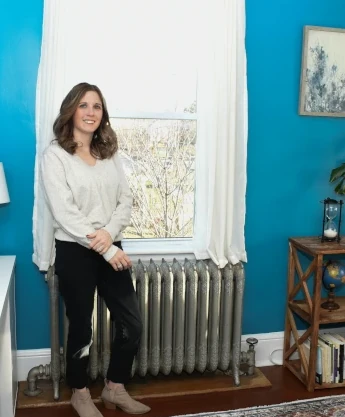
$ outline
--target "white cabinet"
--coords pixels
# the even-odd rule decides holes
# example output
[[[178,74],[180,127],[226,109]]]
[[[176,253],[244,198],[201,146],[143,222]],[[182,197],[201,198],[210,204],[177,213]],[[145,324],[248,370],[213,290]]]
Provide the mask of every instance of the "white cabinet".
[[[15,410],[18,387],[16,359],[17,355],[16,338],[15,292],[15,256],[0,256],[0,417],[13,417],[15,414]]]

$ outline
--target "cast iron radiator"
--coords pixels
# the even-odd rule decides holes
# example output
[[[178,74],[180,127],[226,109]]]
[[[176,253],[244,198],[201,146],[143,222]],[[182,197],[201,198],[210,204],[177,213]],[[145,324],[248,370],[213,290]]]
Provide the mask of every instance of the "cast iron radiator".
[[[131,270],[133,283],[137,293],[143,324],[143,331],[140,347],[133,366],[132,373],[144,376],[149,373],[154,376],[160,373],[167,375],[172,372],[178,374],[184,371],[188,373],[220,370],[230,371],[236,385],[240,385],[239,372],[241,353],[241,341],[243,298],[245,278],[242,264],[228,265],[221,269],[210,260],[191,262],[186,259],[181,263],[176,260],[169,264],[163,259],[159,265],[152,260],[148,263],[138,261]],[[89,375],[93,380],[100,376],[104,377],[109,363],[111,342],[114,332],[114,327],[104,302],[96,293],[93,320],[93,343],[90,350]],[[51,333],[52,359],[50,372],[54,388],[54,398],[59,399],[59,382],[64,373],[64,356],[60,353],[58,301],[58,279],[52,271],[48,276],[51,301]],[[65,316],[63,343],[65,352],[68,328],[68,321]]]

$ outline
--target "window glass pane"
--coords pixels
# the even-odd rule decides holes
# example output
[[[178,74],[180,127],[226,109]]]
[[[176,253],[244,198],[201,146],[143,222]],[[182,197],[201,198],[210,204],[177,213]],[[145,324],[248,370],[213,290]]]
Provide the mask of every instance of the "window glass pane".
[[[134,0],[122,1],[114,1],[114,11],[107,29],[111,34],[111,47],[109,51],[109,56],[105,57],[105,62],[112,62],[111,66],[106,65],[111,78],[106,83],[104,92],[110,112],[114,117],[117,112],[180,112],[196,100],[196,31],[194,26],[195,18],[195,8],[192,0],[187,1],[177,0],[170,2],[159,0],[138,1]]]
[[[196,120],[126,119],[116,119],[112,118],[111,123],[118,136],[124,168],[134,197],[134,201],[131,225],[126,229],[125,238],[166,238],[193,237],[195,160]]]

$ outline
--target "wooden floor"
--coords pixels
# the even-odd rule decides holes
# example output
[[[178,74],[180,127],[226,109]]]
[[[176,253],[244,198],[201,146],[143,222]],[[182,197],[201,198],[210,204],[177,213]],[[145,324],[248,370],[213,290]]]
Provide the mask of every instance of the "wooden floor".
[[[310,393],[306,390],[303,384],[287,370],[280,366],[266,367],[260,368],[273,385],[269,388],[255,388],[248,390],[244,390],[198,395],[192,395],[177,397],[172,397],[148,399],[144,402],[152,408],[147,417],[167,417],[185,414],[227,410],[254,406],[274,404],[322,396],[345,394],[345,388],[320,390]],[[55,407],[17,410],[16,417],[76,417],[70,406]],[[123,411],[113,411],[104,409],[103,405],[97,405],[104,417],[119,416],[127,416]]]

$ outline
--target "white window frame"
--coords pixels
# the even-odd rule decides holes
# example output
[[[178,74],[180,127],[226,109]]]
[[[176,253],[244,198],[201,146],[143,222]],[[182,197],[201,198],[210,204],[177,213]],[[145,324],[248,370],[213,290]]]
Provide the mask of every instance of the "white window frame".
[[[132,260],[136,261],[137,259],[148,260],[152,258],[158,259],[163,258],[170,262],[174,258],[180,259],[187,257],[190,259],[195,259],[194,250],[194,237],[189,238],[153,238],[123,239],[123,247],[127,254],[131,256]],[[127,112],[114,110],[110,108],[108,111],[110,119],[150,119],[173,120],[197,120],[197,113],[175,112]],[[194,195],[196,192],[196,188],[195,186]]]

